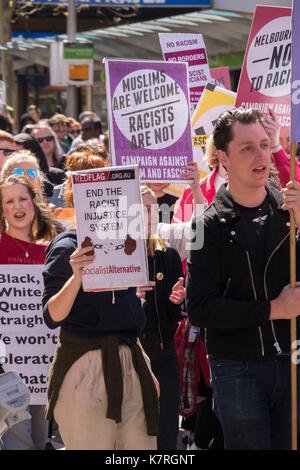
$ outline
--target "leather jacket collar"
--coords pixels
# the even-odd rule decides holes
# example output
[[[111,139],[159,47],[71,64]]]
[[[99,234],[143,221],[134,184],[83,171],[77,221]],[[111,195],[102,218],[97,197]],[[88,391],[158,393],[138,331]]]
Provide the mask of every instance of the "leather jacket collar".
[[[245,220],[240,211],[239,207],[232,198],[225,185],[222,185],[217,194],[213,203],[220,223],[228,229],[228,236],[237,242],[244,250],[248,250],[249,244],[249,236],[248,227]],[[268,257],[281,243],[288,236],[290,231],[289,216],[289,211],[282,211],[283,198],[282,193],[270,185],[266,185],[267,194],[269,198],[270,210],[271,218],[270,216],[266,238],[266,256]]]
[[[231,194],[227,191],[226,184],[223,184],[218,191],[213,202],[220,221],[224,223],[229,222],[236,218],[240,218],[241,214],[238,206],[232,198]],[[285,211],[282,210],[283,201],[283,197],[281,193],[276,189],[269,184],[267,184],[266,187],[267,194],[269,198],[270,204],[274,212],[277,211],[284,213]]]

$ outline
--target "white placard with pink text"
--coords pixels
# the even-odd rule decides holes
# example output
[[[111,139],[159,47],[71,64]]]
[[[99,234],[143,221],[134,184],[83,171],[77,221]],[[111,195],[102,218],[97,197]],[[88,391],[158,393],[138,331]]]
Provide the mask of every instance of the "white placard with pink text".
[[[195,108],[207,83],[211,81],[211,76],[205,45],[202,34],[177,34],[159,33],[159,39],[164,58],[165,61],[188,62],[189,87],[190,93],[190,100],[191,110],[192,112]]]

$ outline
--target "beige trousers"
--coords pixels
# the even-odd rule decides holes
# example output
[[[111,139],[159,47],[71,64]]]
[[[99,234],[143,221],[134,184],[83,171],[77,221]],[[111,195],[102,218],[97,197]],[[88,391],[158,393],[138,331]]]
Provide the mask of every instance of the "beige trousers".
[[[140,383],[139,378],[134,368],[130,349],[125,345],[120,345],[119,350],[123,379],[122,423],[117,423],[113,420],[106,418],[107,396],[103,373],[102,358],[101,350],[91,351],[84,355],[72,365],[63,382],[54,411],[54,417],[59,426],[60,433],[67,450],[157,450],[156,437],[147,435],[146,424]]]

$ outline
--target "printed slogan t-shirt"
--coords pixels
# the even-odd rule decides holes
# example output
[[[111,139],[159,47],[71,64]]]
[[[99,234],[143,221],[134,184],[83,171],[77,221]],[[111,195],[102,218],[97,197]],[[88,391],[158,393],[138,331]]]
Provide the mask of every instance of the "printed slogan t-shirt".
[[[16,239],[10,236],[5,232],[3,232],[0,241],[0,264],[44,264],[45,258],[45,251],[48,244],[39,244],[27,242],[22,240]],[[28,253],[28,258],[24,255],[26,250]]]

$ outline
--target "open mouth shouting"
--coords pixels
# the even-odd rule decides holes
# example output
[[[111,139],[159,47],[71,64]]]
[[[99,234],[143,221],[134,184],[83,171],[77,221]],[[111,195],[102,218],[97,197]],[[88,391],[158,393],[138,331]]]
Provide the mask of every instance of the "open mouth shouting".
[[[253,172],[256,174],[260,175],[264,175],[266,173],[267,169],[267,167],[263,165],[259,166],[258,166],[253,169]]]
[[[24,211],[19,211],[15,213],[14,216],[13,216],[16,221],[23,221],[26,217],[26,212]]]

